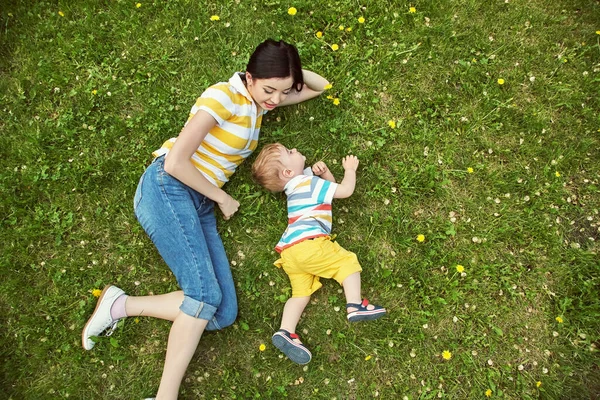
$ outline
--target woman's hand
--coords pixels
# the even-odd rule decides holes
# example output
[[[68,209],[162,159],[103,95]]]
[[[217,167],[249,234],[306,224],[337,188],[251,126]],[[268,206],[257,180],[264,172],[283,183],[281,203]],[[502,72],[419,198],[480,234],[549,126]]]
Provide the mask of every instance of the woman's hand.
[[[223,215],[223,218],[226,220],[230,219],[237,211],[239,207],[240,203],[232,197],[227,194],[222,202],[217,203]]]

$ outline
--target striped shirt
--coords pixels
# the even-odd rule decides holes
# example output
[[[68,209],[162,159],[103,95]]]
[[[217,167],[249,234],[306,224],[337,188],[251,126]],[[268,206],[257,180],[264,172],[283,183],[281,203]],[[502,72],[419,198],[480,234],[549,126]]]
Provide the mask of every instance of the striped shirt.
[[[332,203],[334,194],[339,184],[314,176],[299,175],[290,180],[284,188],[287,196],[288,226],[274,250],[280,252],[287,248],[304,240],[330,235],[332,226]]]
[[[219,187],[223,186],[241,163],[256,149],[263,115],[267,113],[264,111],[258,113],[256,105],[241,79],[240,74],[236,73],[226,82],[218,83],[208,88],[197,100],[190,112],[188,122],[200,110],[206,111],[217,121],[217,125],[210,130],[191,158],[192,163],[210,182]],[[167,154],[177,139],[172,137],[162,145],[160,149],[153,152],[155,157]]]

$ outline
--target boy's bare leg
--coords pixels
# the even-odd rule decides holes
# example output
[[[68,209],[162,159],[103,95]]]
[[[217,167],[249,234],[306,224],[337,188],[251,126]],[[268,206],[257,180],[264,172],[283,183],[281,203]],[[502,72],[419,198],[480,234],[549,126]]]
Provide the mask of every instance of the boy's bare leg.
[[[146,316],[158,318],[171,321],[174,321],[180,312],[179,308],[183,301],[184,296],[182,291],[177,291],[161,295],[145,296],[129,296],[126,301],[125,305],[125,309],[128,316]]]
[[[170,332],[168,342],[165,363],[159,389],[156,398],[158,400],[173,400],[177,399],[180,385],[186,370],[194,354],[202,334],[209,321],[207,320],[195,318],[180,311],[174,319]]]
[[[281,325],[281,329],[283,329],[291,333],[295,333],[296,327],[306,306],[307,306],[310,300],[310,296],[306,296],[304,297],[293,297],[288,300],[285,305],[284,308]]]
[[[361,285],[360,272],[357,272],[350,275],[343,281],[342,286],[343,286],[347,304],[360,304],[362,300],[361,291]],[[355,307],[348,307],[347,310],[348,313],[353,312],[359,309]],[[376,307],[371,304],[367,305],[367,310],[372,310]]]
[[[361,285],[360,272],[355,272],[347,277],[343,282],[342,285],[344,289],[344,293],[346,298],[346,303],[360,304],[362,300],[361,293]]]

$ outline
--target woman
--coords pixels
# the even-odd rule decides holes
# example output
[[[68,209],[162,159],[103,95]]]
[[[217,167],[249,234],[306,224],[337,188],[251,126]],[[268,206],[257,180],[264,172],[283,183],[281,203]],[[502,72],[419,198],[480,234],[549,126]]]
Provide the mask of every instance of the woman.
[[[217,231],[214,204],[218,206],[226,220],[232,217],[238,209],[240,203],[221,188],[238,166],[256,147],[263,115],[278,106],[294,104],[317,97],[329,82],[317,74],[302,69],[297,49],[283,41],[277,42],[269,39],[259,45],[251,56],[245,73],[235,73],[229,81],[216,84],[207,89],[193,106],[187,123],[177,138],[170,139],[152,154],[156,157],[141,177],[134,199],[134,207],[137,218],[174,274],[181,290],[163,295],[135,297],[126,295],[120,288],[110,285],[104,288],[93,313],[82,331],[82,345],[88,351],[95,345],[89,336],[98,336],[108,328],[110,335],[119,319],[128,316],[149,316],[172,321],[163,373],[156,399],[176,399],[182,379],[204,330],[218,330],[233,324],[237,315],[237,303],[234,284],[222,241]]]

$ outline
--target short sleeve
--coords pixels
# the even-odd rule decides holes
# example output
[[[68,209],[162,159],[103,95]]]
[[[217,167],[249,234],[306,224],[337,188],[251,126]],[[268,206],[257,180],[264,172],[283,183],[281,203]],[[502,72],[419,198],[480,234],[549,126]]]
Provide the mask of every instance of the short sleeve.
[[[200,109],[210,114],[217,122],[220,125],[231,117],[235,113],[236,105],[231,99],[232,95],[226,84],[218,84],[207,89],[197,100],[190,112],[191,116],[195,115]]]
[[[311,177],[311,184],[313,196],[316,196],[316,201],[320,204],[331,204],[333,200],[335,192],[339,184],[329,181],[316,176]]]

